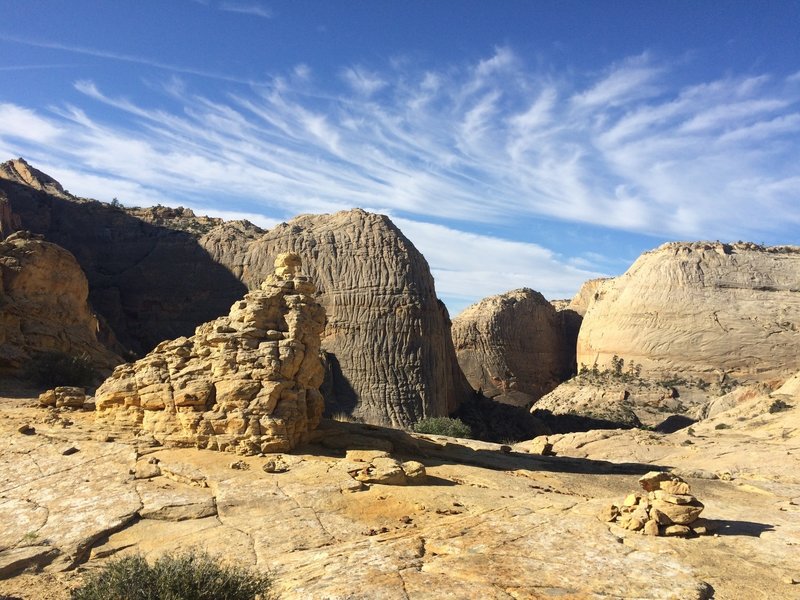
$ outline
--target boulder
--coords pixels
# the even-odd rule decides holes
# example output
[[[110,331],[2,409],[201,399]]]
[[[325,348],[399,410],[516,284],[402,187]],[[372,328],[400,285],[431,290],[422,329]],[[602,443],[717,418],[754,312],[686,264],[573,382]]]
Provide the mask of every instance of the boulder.
[[[94,366],[107,372],[115,365],[121,363],[121,358],[102,344],[98,338],[99,324],[87,301],[88,293],[87,280],[74,257],[66,250],[26,231],[20,231],[10,235],[0,243],[0,372],[13,375],[21,375],[31,359],[43,353],[55,353],[84,358]]]
[[[450,414],[472,391],[458,366],[450,335],[450,321],[445,307],[436,297],[433,279],[423,256],[387,217],[357,209],[328,215],[305,215],[279,225],[250,244],[241,276],[250,288],[263,277],[274,256],[282,252],[293,252],[302,257],[305,270],[318,289],[318,298],[329,316],[321,344],[327,358],[327,379],[324,389],[327,415],[343,413],[369,423],[405,428],[423,418]]]
[[[323,400],[319,388],[324,376],[319,353],[320,335],[325,325],[325,312],[313,297],[314,286],[299,270],[299,256],[284,253],[275,260],[276,271],[263,282],[260,290],[250,292],[232,306],[229,314],[197,327],[194,336],[163,342],[152,352],[137,362],[120,366],[96,392],[97,421],[113,430],[146,431],[162,444],[200,447],[249,454],[289,450],[307,438],[308,433],[318,425],[323,409]]]
[[[765,247],[749,243],[696,242],[692,243],[669,243],[642,255],[623,276],[600,284],[586,312],[578,338],[577,359],[579,364],[609,368],[615,354],[629,364],[634,361],[642,366],[642,376],[650,379],[669,378],[677,374],[683,379],[695,379],[715,384],[764,382],[773,385],[800,369],[800,246]]]
[[[39,401],[43,406],[58,408],[66,407],[67,408],[82,408],[86,400],[86,396],[84,388],[69,386],[60,386],[40,394]]]
[[[452,336],[459,364],[471,386],[497,401],[518,406],[527,406],[549,392],[572,374],[573,362],[570,345],[564,335],[564,325],[556,310],[541,294],[530,289],[524,288],[487,298],[467,308],[457,317],[453,319]]]

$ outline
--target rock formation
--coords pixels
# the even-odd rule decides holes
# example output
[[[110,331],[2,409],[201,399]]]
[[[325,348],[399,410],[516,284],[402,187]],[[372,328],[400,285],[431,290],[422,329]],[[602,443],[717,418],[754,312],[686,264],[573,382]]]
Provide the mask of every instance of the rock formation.
[[[467,308],[453,320],[452,333],[455,348],[460,366],[473,388],[482,390],[485,395],[501,402],[518,406],[529,405],[554,388],[572,374],[571,346],[564,336],[563,323],[553,306],[538,292],[525,288],[487,298]]]
[[[602,517],[605,521],[614,522],[624,529],[641,532],[645,535],[658,536],[673,536],[682,537],[710,533],[709,522],[699,517],[705,506],[691,494],[689,484],[679,476],[669,473],[654,471],[646,474],[638,480],[645,494],[636,493],[630,494],[620,503],[608,506],[604,509]]]
[[[194,215],[190,210],[165,208],[131,209],[70,196],[49,194],[27,185],[24,178],[8,176],[13,164],[0,171],[0,197],[5,193],[6,203],[0,202],[0,223],[4,232],[24,226],[71,250],[89,278],[91,303],[123,345],[141,356],[163,340],[190,335],[196,326],[219,316],[250,287],[255,290],[270,271],[274,256],[285,251],[298,251],[330,317],[322,344],[327,356],[326,404],[331,413],[343,412],[363,421],[406,426],[425,416],[442,416],[472,392],[458,367],[450,335],[448,314],[436,297],[428,265],[416,249],[386,217],[357,210],[337,214],[299,217],[266,233],[246,221],[227,222]]]
[[[426,260],[387,217],[353,209],[330,215],[305,215],[276,227],[251,244],[244,262],[242,278],[251,288],[262,276],[276,253],[291,251],[301,255],[307,272],[319,291],[319,299],[329,317],[321,345],[327,356],[328,377],[325,409],[331,414],[342,412],[371,423],[406,427],[424,417],[447,415],[471,391],[458,367],[450,336],[448,314],[436,297],[433,282]]]
[[[63,188],[60,183],[48,175],[32,167],[23,158],[17,158],[0,164],[0,179],[15,182],[26,186],[38,191],[45,192],[52,195],[65,198],[70,196]]]
[[[95,201],[77,198],[66,193],[50,193],[51,184],[28,186],[19,178],[4,178],[12,168],[5,162],[0,169],[0,196],[5,196],[6,227],[22,227],[44,236],[46,240],[58,244],[74,255],[89,280],[89,301],[125,348],[141,356],[161,341],[191,334],[196,326],[224,314],[232,302],[244,295],[246,288],[226,267],[213,260],[196,236],[224,226],[220,219],[194,220],[189,211],[161,207],[135,211]],[[251,224],[251,231],[241,235],[243,244],[261,231]],[[36,181],[42,181],[47,175],[39,174]]]
[[[294,254],[280,254],[275,261],[275,273],[264,281],[260,290],[250,292],[232,306],[229,315],[199,326],[192,337],[163,342],[152,352],[137,362],[120,366],[96,392],[97,420],[111,429],[140,430],[150,433],[160,442],[172,445],[189,445],[248,454],[289,450],[304,440],[320,421],[324,407],[319,388],[324,376],[319,354],[320,334],[324,328],[325,312],[313,298],[314,287],[307,277],[299,274],[300,258]]]
[[[58,352],[74,357],[85,357],[96,367],[109,370],[122,360],[98,340],[98,322],[87,303],[88,289],[87,281],[74,257],[66,250],[26,232],[16,232],[0,243],[0,372],[19,375],[31,358],[44,352]]]
[[[548,411],[551,415],[572,417],[565,427],[552,427],[556,432],[583,431],[594,429],[640,427],[642,423],[634,410],[636,399],[621,385],[593,385],[578,377],[562,384],[541,398],[530,410],[534,415],[547,421],[547,416],[540,411]],[[585,425],[578,422],[585,421]]]
[[[724,383],[728,381],[775,383],[800,369],[800,246],[765,247],[747,243],[699,243],[669,243],[642,255],[625,274],[601,285],[583,320],[578,341],[578,364],[608,368],[614,355],[641,364],[643,377],[656,378],[677,374],[686,379],[695,378],[708,382]]]

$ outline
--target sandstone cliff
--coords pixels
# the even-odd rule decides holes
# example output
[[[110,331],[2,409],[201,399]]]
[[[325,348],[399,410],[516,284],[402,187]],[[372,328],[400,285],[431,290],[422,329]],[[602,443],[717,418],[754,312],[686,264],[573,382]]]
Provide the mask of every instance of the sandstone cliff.
[[[564,323],[556,310],[540,293],[524,288],[487,298],[469,307],[453,320],[452,333],[455,348],[460,366],[472,387],[479,389],[487,396],[501,402],[518,406],[529,405],[564,381],[572,372],[571,345],[564,335]]]
[[[87,280],[75,259],[70,253],[54,244],[46,242],[27,232],[16,232],[0,243],[0,370],[8,374],[20,374],[32,356],[42,352],[59,352],[75,357],[87,357],[97,368],[110,369],[122,360],[98,341],[98,322],[87,304],[88,288]]]
[[[319,353],[320,337],[325,321],[324,311],[313,298],[314,286],[299,273],[300,258],[293,254],[281,254],[275,261],[275,274],[268,277],[257,291],[250,292],[232,306],[229,315],[199,326],[192,337],[163,342],[144,358],[132,364],[121,365],[96,392],[97,421],[112,429],[150,432],[160,443],[192,446],[250,454],[292,450],[319,422],[325,405],[318,389],[323,380],[323,369]]]
[[[45,192],[52,195],[65,198],[70,196],[63,188],[60,183],[48,175],[32,167],[23,158],[17,158],[0,164],[0,179],[15,182],[26,186],[38,191]]]
[[[426,416],[443,416],[454,410],[463,397],[472,392],[458,368],[450,336],[449,319],[444,305],[436,298],[433,281],[426,260],[387,217],[353,209],[331,215],[305,215],[276,227],[250,245],[244,261],[242,276],[250,288],[261,279],[276,253],[289,251],[299,253],[309,275],[319,291],[319,299],[329,316],[321,346],[328,356],[329,386],[326,396],[326,409],[329,413],[344,412],[371,423],[406,426]]]
[[[249,222],[197,217],[190,210],[162,207],[127,209],[71,196],[47,194],[22,183],[19,177],[3,179],[10,166],[0,173],[0,193],[7,196],[5,207],[10,229],[26,226],[72,251],[89,277],[91,305],[103,316],[122,344],[141,355],[163,340],[190,335],[197,325],[220,316],[247,288],[256,289],[269,272],[276,254],[289,250],[300,253],[330,318],[322,343],[328,357],[325,393],[329,413],[345,412],[367,422],[407,426],[422,417],[447,415],[471,391],[458,366],[452,346],[447,311],[437,299],[427,262],[387,217],[356,210],[332,215],[303,216],[266,233]]]
[[[800,369],[800,246],[764,247],[748,243],[669,243],[642,255],[625,274],[601,285],[583,320],[578,341],[578,364],[608,368],[614,355],[641,364],[643,377],[656,378],[676,374],[685,379],[697,378],[707,382],[724,383],[729,381],[773,383]]]
[[[43,235],[48,240],[65,248],[75,256],[89,281],[89,300],[93,308],[105,319],[122,345],[141,356],[163,340],[191,334],[196,326],[224,314],[231,303],[245,293],[246,287],[224,266],[215,261],[198,240],[199,228],[204,226],[212,236],[216,229],[225,227],[220,219],[190,226],[191,217],[184,213],[169,217],[169,209],[141,211],[141,218],[121,208],[98,202],[48,193],[18,182],[4,179],[0,170],[0,195],[6,195],[7,211],[11,213],[13,224]],[[252,231],[241,235],[246,240],[260,231],[252,225]]]

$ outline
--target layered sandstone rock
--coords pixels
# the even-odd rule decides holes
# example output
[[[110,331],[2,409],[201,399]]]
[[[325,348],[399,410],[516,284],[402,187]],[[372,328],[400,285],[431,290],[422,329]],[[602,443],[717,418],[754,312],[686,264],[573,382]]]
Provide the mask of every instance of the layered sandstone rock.
[[[447,415],[471,391],[458,366],[452,344],[448,314],[435,295],[433,281],[425,260],[387,217],[356,210],[336,214],[299,217],[266,233],[246,221],[227,222],[195,216],[189,210],[167,208],[129,209],[69,196],[54,196],[25,185],[19,178],[8,180],[0,176],[0,194],[6,193],[9,228],[22,225],[73,251],[90,282],[90,301],[124,346],[141,356],[163,340],[190,335],[196,326],[226,313],[228,307],[248,289],[257,289],[278,253],[291,250],[300,253],[330,318],[323,342],[329,375],[324,388],[330,413],[343,412],[367,422],[407,426],[423,417]]]
[[[251,244],[244,262],[243,279],[251,287],[261,278],[276,253],[291,251],[301,255],[307,272],[319,291],[319,299],[329,317],[321,345],[328,358],[329,386],[326,392],[326,409],[332,414],[343,412],[370,423],[407,427],[423,417],[444,416],[450,412],[471,392],[458,367],[450,336],[448,315],[444,306],[436,297],[432,278],[425,259],[387,217],[353,209],[330,215],[305,215],[276,227]]]
[[[654,378],[678,374],[685,379],[696,378],[709,382],[724,383],[728,381],[774,383],[800,369],[800,246],[765,247],[747,243],[699,243],[670,243],[642,255],[625,274],[600,286],[585,315],[578,340],[577,363],[609,369],[613,355],[641,364],[643,377]]]
[[[42,192],[65,198],[70,195],[63,189],[60,183],[48,175],[32,167],[22,158],[10,160],[0,164],[0,179],[16,182]]]
[[[562,384],[541,398],[530,410],[533,414],[542,418],[547,418],[540,411],[545,411],[556,416],[568,416],[585,421],[585,426],[558,428],[564,430],[587,430],[591,429],[640,427],[642,423],[634,410],[639,402],[644,404],[648,398],[639,390],[634,389],[633,395],[622,385],[594,385],[580,378],[576,378]]]
[[[452,333],[455,348],[460,366],[472,387],[501,402],[525,407],[553,389],[570,375],[572,370],[570,342],[565,338],[563,322],[554,308],[540,293],[524,288],[487,298],[469,307],[453,320]]]
[[[0,370],[8,374],[20,374],[30,359],[43,352],[58,352],[74,357],[85,357],[96,367],[109,370],[122,360],[98,341],[98,322],[87,303],[88,289],[87,281],[74,257],[67,251],[27,232],[16,232],[0,243]]]
[[[281,254],[275,261],[275,274],[266,278],[259,290],[250,292],[232,306],[229,315],[199,326],[193,336],[164,342],[144,358],[134,363],[120,366],[96,392],[97,421],[112,429],[141,430],[150,433],[162,443],[232,451],[248,454],[289,450],[302,441],[319,422],[324,407],[319,387],[323,379],[323,370],[319,354],[320,335],[325,323],[325,312],[313,298],[314,287],[307,277],[299,274],[300,258],[293,254]]]
[[[113,331],[118,342],[136,354],[143,355],[163,340],[190,335],[196,326],[224,314],[233,302],[246,292],[246,288],[228,268],[214,260],[197,238],[201,235],[211,235],[224,225],[220,219],[194,218],[191,211],[158,207],[150,209],[130,210],[95,201],[77,198],[66,193],[53,193],[50,184],[28,186],[23,177],[4,177],[17,161],[0,164],[0,207],[5,206],[8,218],[0,220],[4,235],[20,227],[44,235],[45,239],[66,249],[74,255],[89,280],[89,302]],[[240,229],[240,244],[244,244],[262,231],[251,225]],[[47,176],[39,173],[36,181],[44,181]]]

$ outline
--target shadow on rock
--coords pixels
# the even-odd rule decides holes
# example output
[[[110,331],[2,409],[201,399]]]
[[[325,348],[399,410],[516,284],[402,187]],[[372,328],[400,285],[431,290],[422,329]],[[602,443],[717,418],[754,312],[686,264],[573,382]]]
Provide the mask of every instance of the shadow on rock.
[[[770,524],[761,523],[746,521],[720,520],[709,520],[714,528],[714,533],[723,536],[735,536],[760,537],[762,533],[775,531],[774,526]]]
[[[379,450],[410,458],[422,458],[426,466],[439,466],[449,464],[464,464],[501,471],[532,470],[568,473],[641,475],[653,470],[667,470],[671,467],[640,463],[615,463],[607,461],[568,457],[546,456],[508,451],[508,446],[502,447],[488,442],[410,433],[404,431],[372,425],[323,420],[318,429],[312,433],[311,445],[315,446],[306,450],[312,453],[336,457],[344,457],[347,450]]]

